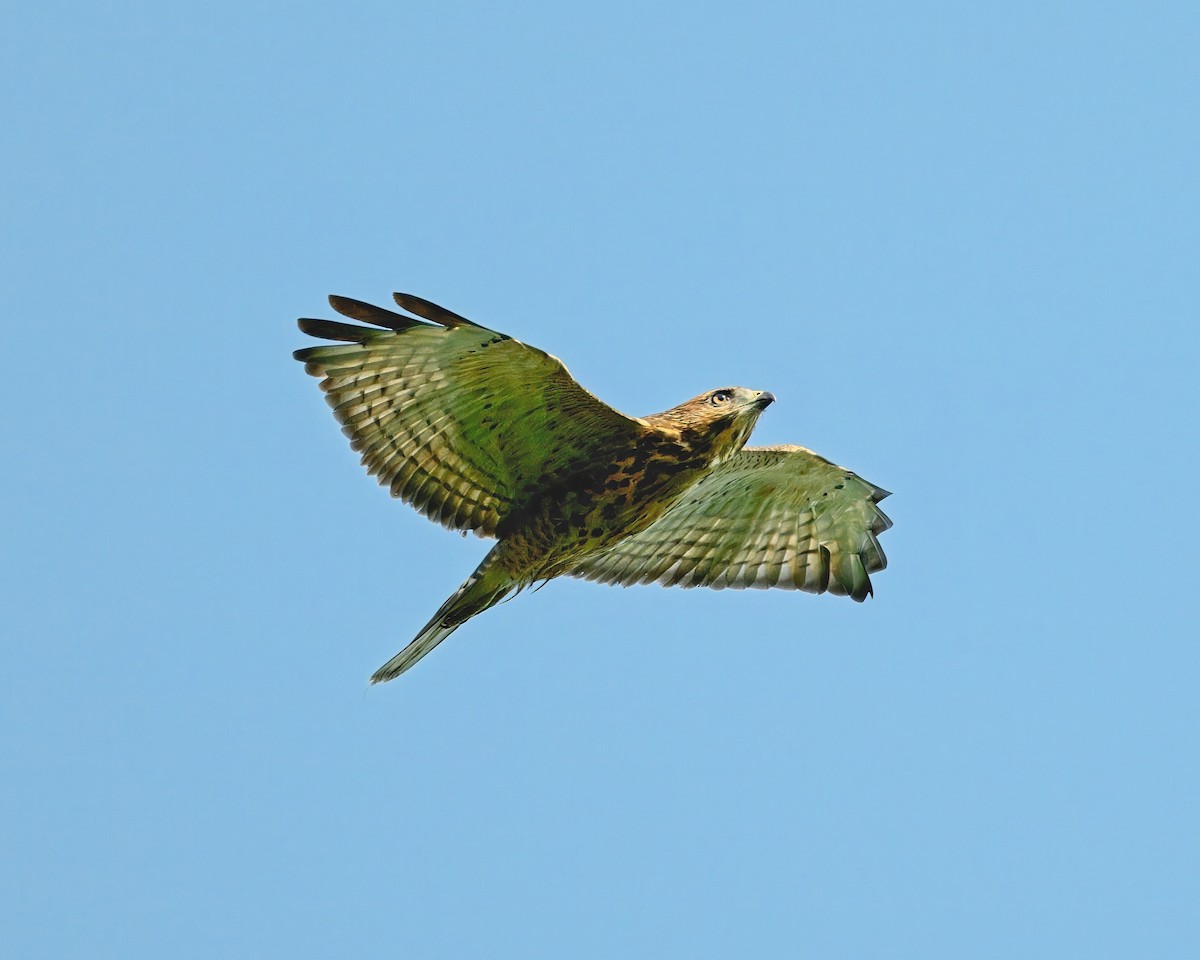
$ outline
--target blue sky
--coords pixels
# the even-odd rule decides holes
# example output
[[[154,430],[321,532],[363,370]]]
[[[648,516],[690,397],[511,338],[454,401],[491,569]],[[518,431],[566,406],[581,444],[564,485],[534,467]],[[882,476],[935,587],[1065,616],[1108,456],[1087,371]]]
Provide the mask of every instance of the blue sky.
[[[0,927],[22,957],[812,957],[832,958],[1193,957],[1200,948],[1195,553],[1197,289],[1200,13],[1185,4],[447,4],[28,5],[10,14],[0,41],[6,373],[3,382],[4,773]],[[580,382],[625,412],[647,414],[728,382],[775,392],[754,442],[801,442],[891,490],[887,569],[867,604],[792,593],[610,588],[561,580],[475,619],[400,681],[368,690],[365,678],[414,634],[487,549],[430,524],[367,479],[291,351],[306,344],[293,319],[325,315],[328,292],[385,302],[393,289],[418,294],[563,357]]]

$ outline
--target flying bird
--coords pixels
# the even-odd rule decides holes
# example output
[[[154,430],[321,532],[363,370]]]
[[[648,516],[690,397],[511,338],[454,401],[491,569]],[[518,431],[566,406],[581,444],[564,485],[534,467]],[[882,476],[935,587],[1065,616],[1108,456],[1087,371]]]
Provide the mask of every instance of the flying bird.
[[[877,538],[892,523],[877,505],[889,493],[800,446],[746,447],[745,442],[773,394],[741,387],[713,389],[664,412],[640,418],[623,415],[580,386],[558,358],[415,296],[393,295],[403,314],[337,295],[328,299],[336,312],[371,327],[323,319],[299,319],[302,332],[338,343],[297,350],[294,355],[315,376],[362,463],[391,493],[448,528],[498,540],[495,546],[410,643],[371,677],[371,683],[387,681],[406,671],[467,620],[530,585],[565,575],[624,585],[643,583],[716,588],[775,587],[848,596],[860,602],[873,593],[869,574],[887,566]]]

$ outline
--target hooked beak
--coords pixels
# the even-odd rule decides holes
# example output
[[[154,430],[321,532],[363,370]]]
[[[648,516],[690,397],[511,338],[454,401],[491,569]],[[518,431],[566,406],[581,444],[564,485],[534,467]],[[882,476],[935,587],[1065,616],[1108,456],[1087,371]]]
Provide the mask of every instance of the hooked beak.
[[[772,403],[775,399],[774,395],[767,391],[759,391],[757,396],[752,402],[760,409],[764,409]]]

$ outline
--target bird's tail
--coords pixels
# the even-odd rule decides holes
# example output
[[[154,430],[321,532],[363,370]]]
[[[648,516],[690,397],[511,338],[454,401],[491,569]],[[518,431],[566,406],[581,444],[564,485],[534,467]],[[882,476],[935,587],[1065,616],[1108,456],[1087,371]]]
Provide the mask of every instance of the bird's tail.
[[[493,560],[495,548],[471,575],[443,604],[429,622],[407,646],[375,672],[369,681],[373,684],[389,681],[406,671],[470,618],[501,601],[518,586]]]

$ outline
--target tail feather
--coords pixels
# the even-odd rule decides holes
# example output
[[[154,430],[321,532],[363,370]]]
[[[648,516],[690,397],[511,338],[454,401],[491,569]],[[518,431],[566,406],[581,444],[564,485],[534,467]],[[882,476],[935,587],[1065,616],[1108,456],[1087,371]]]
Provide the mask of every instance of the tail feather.
[[[517,587],[516,583],[489,564],[490,553],[472,575],[446,600],[433,617],[409,644],[374,673],[370,679],[371,684],[382,683],[393,679],[409,669],[470,618],[501,601]]]

